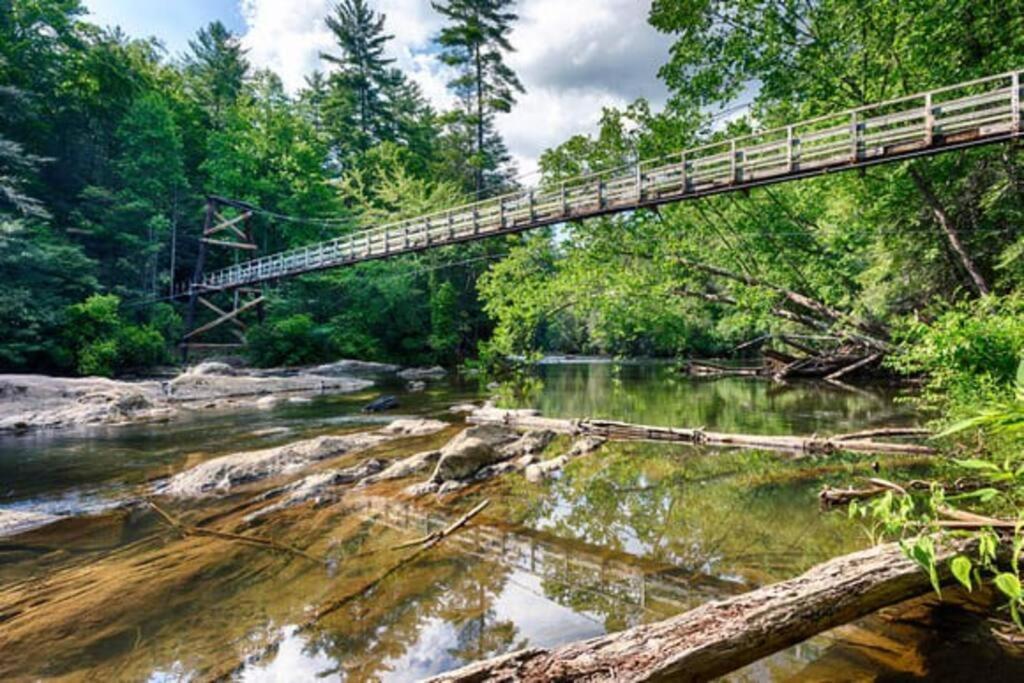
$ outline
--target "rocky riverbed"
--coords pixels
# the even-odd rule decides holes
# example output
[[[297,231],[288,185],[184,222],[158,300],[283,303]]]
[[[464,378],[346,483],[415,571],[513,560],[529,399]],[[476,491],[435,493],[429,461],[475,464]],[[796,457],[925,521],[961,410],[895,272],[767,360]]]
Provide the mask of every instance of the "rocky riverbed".
[[[270,407],[281,400],[301,400],[304,396],[361,391],[373,385],[376,378],[392,375],[436,378],[444,376],[443,368],[405,369],[392,365],[346,360],[316,367],[291,370],[266,370],[240,369],[223,363],[209,362],[192,367],[170,380],[121,381],[95,377],[83,378],[63,378],[38,375],[0,375],[0,433],[22,433],[36,430],[95,425],[112,425],[171,420],[184,411],[261,407]]]

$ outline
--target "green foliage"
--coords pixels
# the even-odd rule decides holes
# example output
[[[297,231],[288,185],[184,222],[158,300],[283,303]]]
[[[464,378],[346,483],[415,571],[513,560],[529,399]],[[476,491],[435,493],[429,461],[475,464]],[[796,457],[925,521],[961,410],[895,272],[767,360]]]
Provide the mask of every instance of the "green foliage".
[[[311,316],[304,314],[296,314],[254,327],[249,334],[249,354],[254,363],[260,366],[292,366],[332,360],[330,330],[315,324]]]
[[[74,360],[75,368],[82,375],[114,376],[128,371],[144,369],[168,360],[166,342],[160,331],[150,325],[135,325],[128,322],[122,317],[120,310],[121,299],[115,295],[104,295],[94,294],[81,303],[68,307],[64,334]]]
[[[906,320],[897,329],[897,337],[901,343],[901,352],[892,359],[892,365],[904,374],[924,374],[927,378],[923,400],[937,407],[948,410],[955,416],[963,409],[972,409],[980,403],[1010,398],[1021,360],[1024,356],[1024,302],[1019,295],[1005,297],[988,297],[982,300],[948,307],[927,323],[917,319]]]
[[[509,113],[515,103],[516,93],[524,93],[525,89],[516,74],[505,62],[505,54],[513,50],[508,38],[517,15],[511,11],[513,0],[432,0],[431,6],[449,22],[442,29],[437,41],[441,48],[441,62],[456,69],[457,76],[448,83],[450,88],[462,103],[461,109],[447,118],[453,129],[452,139],[467,155],[473,179],[473,188],[477,197],[490,193],[494,185],[502,181],[504,175],[502,167],[508,163],[507,151],[494,129],[494,113]]]

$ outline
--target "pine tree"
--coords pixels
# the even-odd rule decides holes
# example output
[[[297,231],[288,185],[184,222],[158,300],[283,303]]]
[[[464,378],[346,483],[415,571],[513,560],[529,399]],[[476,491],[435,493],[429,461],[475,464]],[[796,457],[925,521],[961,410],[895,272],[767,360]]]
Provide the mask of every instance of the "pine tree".
[[[388,66],[395,60],[384,57],[385,44],[394,37],[384,32],[385,15],[371,10],[365,0],[343,0],[334,6],[333,15],[327,17],[326,23],[334,35],[341,52],[340,56],[321,52],[321,58],[338,66],[337,83],[350,91],[355,100],[357,126],[360,133],[362,150],[368,147],[388,124],[389,115],[385,94],[393,84],[393,75]]]
[[[247,51],[242,48],[238,39],[219,21],[214,21],[197,33],[196,39],[189,42],[191,53],[186,59],[186,72],[191,79],[196,99],[203,104],[216,126],[222,123],[225,110],[237,100],[242,91],[250,66],[245,57]]]
[[[507,113],[515,103],[515,94],[526,92],[514,71],[504,63],[504,54],[514,50],[507,38],[517,15],[508,10],[515,0],[432,0],[432,6],[450,22],[442,31],[437,39],[442,48],[441,58],[444,63],[457,69],[460,74],[448,84],[463,103],[460,121],[473,131],[474,155],[472,164],[476,194],[480,196],[485,188],[485,173],[497,171],[507,159],[507,153],[494,130],[493,115],[498,112]]]

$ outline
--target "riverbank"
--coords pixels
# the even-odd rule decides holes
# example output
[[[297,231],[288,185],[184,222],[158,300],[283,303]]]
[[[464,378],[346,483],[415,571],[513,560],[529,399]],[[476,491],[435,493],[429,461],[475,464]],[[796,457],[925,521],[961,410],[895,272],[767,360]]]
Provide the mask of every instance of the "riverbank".
[[[0,434],[96,425],[117,425],[170,421],[184,412],[203,410],[224,410],[255,407],[270,408],[279,400],[303,401],[318,395],[356,392],[373,386],[378,379],[389,377],[415,382],[445,376],[442,368],[405,368],[386,364],[344,360],[335,363],[306,368],[266,370],[233,367],[223,363],[210,362],[198,364],[169,380],[122,381],[96,377],[63,378],[40,375],[0,375]]]

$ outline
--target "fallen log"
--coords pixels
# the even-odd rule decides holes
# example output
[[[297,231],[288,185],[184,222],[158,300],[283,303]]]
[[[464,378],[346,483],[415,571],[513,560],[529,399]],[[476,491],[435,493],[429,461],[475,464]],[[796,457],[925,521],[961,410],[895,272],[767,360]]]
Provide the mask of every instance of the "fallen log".
[[[887,544],[834,559],[817,566],[798,577],[723,600],[712,602],[669,619],[551,649],[529,648],[470,665],[429,679],[434,683],[463,683],[482,681],[539,681],[543,680],[634,681],[666,680],[701,681],[720,676],[834,627],[856,620],[877,610],[929,592],[929,578],[914,562],[907,558],[897,544]],[[948,559],[968,546],[969,542],[960,539],[937,551],[940,580],[948,580]]]
[[[934,455],[936,450],[928,446],[914,444],[881,442],[862,439],[837,439],[815,436],[786,436],[737,434],[706,431],[700,428],[674,428],[633,424],[606,420],[570,420],[542,417],[530,411],[503,410],[487,407],[472,413],[466,420],[473,424],[498,424],[519,430],[545,430],[577,436],[589,435],[618,440],[635,440],[677,442],[701,445],[773,450],[800,453],[826,454],[841,451],[864,453],[885,453]]]

